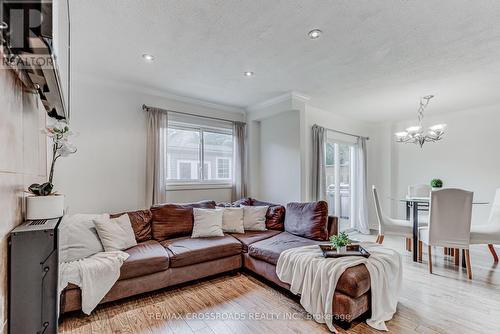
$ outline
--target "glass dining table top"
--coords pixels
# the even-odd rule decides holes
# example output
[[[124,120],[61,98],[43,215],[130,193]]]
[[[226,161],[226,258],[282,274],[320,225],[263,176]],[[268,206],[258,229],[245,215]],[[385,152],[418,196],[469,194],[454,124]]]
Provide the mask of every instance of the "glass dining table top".
[[[395,200],[401,202],[422,203],[429,203],[430,201],[430,197],[405,197],[403,198],[392,198],[390,199]],[[486,201],[473,201],[473,203],[471,204],[478,205],[486,205],[490,203]]]

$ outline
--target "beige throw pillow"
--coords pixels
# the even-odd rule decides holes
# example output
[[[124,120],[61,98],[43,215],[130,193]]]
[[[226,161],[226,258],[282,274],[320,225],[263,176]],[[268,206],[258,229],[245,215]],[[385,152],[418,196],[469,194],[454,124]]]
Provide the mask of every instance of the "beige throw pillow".
[[[105,251],[111,251],[124,250],[137,245],[137,244],[128,214],[112,219],[94,219],[94,224]]]
[[[243,207],[229,207],[224,209],[222,220],[222,228],[223,232],[230,233],[244,233],[243,216]]]
[[[192,234],[191,238],[211,237],[215,237],[224,236],[222,226],[223,209],[209,209],[193,208],[193,213],[194,221]]]
[[[269,206],[242,206],[244,211],[243,212],[243,218],[244,230],[255,231],[263,231],[267,230],[266,227],[266,214]]]
[[[73,215],[66,215],[63,217],[59,227],[59,258],[60,262],[69,262],[85,258],[94,254],[104,251],[103,246],[98,236],[93,219],[109,219],[109,214],[75,214]]]

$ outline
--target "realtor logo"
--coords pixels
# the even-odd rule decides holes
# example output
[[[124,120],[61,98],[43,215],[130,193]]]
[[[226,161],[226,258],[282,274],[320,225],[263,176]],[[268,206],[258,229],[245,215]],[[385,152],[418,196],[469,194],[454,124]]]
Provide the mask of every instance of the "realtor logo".
[[[20,68],[43,67],[41,68],[53,67],[53,63],[51,55],[52,51],[52,0],[0,0],[0,52],[2,56],[1,65],[2,68],[13,67]]]

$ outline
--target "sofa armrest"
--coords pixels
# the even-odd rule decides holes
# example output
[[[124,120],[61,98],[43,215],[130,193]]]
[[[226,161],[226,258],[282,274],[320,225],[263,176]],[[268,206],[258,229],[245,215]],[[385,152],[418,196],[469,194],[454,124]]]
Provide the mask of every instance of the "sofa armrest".
[[[328,216],[328,221],[327,225],[328,231],[329,236],[338,235],[338,217],[334,216]]]

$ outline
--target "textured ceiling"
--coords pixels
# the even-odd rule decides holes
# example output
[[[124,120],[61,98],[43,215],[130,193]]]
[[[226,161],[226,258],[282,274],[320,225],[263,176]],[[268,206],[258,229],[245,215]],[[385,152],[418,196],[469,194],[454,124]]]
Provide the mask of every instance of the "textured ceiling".
[[[383,121],[414,116],[420,95],[436,94],[427,112],[437,113],[500,103],[500,0],[469,1],[455,0],[426,1],[416,0],[397,1],[307,0],[248,0],[244,1],[194,0],[135,0],[88,0],[71,2],[73,70],[177,94],[240,107],[246,107],[289,91],[298,91],[311,97],[311,105],[368,121]],[[313,28],[320,28],[324,33],[319,40],[309,40],[306,33]],[[157,59],[148,65],[141,58],[142,53],[152,53]],[[243,77],[243,71],[255,71],[255,77]]]

